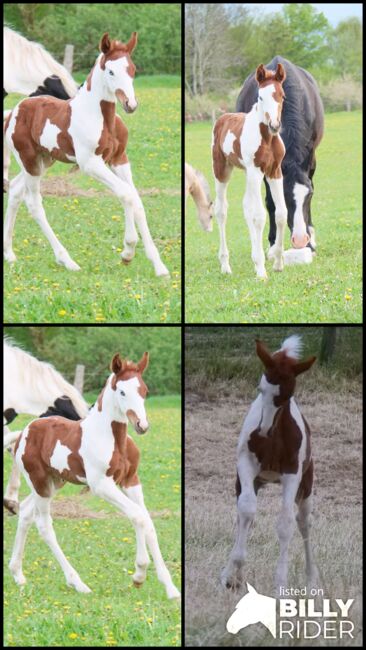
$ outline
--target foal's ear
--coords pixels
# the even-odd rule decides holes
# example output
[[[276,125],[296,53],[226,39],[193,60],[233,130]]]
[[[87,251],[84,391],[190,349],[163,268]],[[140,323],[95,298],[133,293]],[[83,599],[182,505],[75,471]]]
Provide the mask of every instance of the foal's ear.
[[[127,51],[131,54],[136,46],[137,44],[137,32],[133,32],[126,46]]]
[[[139,372],[142,374],[146,369],[148,365],[149,361],[149,353],[145,351],[141,359],[137,364]]]
[[[101,39],[99,47],[100,51],[106,54],[109,52],[111,46],[111,42],[108,33],[104,33],[104,34]]]
[[[273,367],[274,363],[273,359],[270,353],[264,344],[263,342],[258,339],[256,339],[256,351],[258,356],[261,360],[262,362],[265,366],[267,368]]]
[[[286,72],[282,64],[280,63],[278,63],[274,79],[279,82],[282,83],[285,81],[286,77]]]
[[[262,82],[266,79],[266,72],[265,68],[263,64],[261,64],[257,67],[256,74],[256,79],[258,83],[258,84]]]
[[[308,360],[296,363],[294,366],[294,371],[296,376],[307,370],[312,366],[316,359],[316,356],[312,356]]]
[[[115,375],[116,373],[116,375],[122,371],[125,363],[121,358],[119,353],[115,354],[111,362],[111,364],[110,368]]]

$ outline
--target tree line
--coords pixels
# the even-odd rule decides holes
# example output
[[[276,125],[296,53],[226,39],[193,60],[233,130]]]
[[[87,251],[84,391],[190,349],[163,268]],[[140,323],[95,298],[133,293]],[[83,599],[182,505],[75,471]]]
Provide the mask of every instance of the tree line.
[[[74,71],[88,71],[95,61],[101,36],[104,32],[109,31],[111,37],[127,41],[132,31],[137,31],[139,39],[134,59],[139,74],[180,74],[181,66],[181,5],[173,3],[18,3],[4,3],[4,22],[19,32],[30,40],[38,41],[51,52],[56,59],[62,62],[66,43],[74,44]]]

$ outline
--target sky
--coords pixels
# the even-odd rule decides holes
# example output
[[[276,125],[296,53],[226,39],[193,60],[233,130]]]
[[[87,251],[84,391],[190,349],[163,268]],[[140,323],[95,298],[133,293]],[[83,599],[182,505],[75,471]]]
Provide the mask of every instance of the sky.
[[[313,7],[314,7],[323,13],[333,27],[337,25],[339,21],[356,16],[362,20],[362,4],[348,3],[333,3],[329,4],[325,3],[311,3]],[[251,3],[245,6],[251,7],[255,7],[262,10],[265,13],[275,13],[281,10],[284,5],[279,3],[267,4]]]

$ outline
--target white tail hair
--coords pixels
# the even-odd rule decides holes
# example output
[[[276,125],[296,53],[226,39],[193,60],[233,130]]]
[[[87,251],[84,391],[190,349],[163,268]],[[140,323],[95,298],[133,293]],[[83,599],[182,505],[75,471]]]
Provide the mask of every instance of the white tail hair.
[[[287,356],[291,357],[295,359],[299,359],[302,353],[303,345],[302,341],[301,336],[297,335],[293,335],[285,339],[283,343],[282,342],[281,350],[286,352]]]
[[[36,90],[38,86],[42,85],[45,79],[52,75],[57,75],[60,79],[65,89],[71,98],[75,95],[78,88],[76,83],[64,66],[58,63],[44,47],[37,43],[29,41],[24,37],[8,27],[4,27],[4,87],[6,92],[10,93],[14,92],[29,95]]]

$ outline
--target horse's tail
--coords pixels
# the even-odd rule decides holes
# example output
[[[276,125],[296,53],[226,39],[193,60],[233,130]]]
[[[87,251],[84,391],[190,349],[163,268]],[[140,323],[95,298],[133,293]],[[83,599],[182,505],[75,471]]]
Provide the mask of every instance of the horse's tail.
[[[22,432],[18,430],[19,431],[12,431],[14,432],[7,431],[9,432],[4,435],[4,449],[8,447],[14,443]]]

